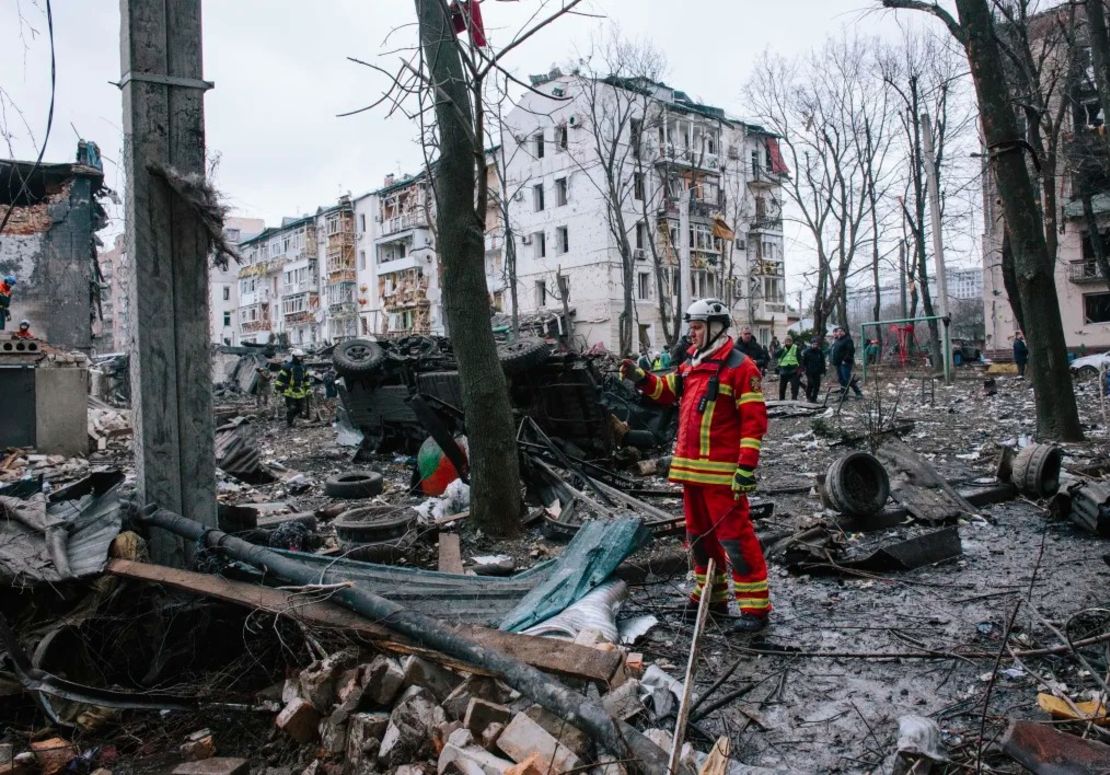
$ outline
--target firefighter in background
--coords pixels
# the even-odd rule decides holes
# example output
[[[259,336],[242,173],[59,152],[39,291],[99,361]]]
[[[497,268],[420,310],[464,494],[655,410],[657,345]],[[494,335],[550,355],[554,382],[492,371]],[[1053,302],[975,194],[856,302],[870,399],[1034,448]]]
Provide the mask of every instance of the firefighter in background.
[[[0,330],[4,330],[6,326],[6,322],[10,316],[10,305],[13,292],[13,288],[17,281],[13,275],[6,275],[0,282]]]
[[[274,383],[275,391],[279,393],[284,397],[286,406],[286,422],[288,427],[293,427],[295,417],[303,413],[307,397],[311,388],[308,373],[303,362],[305,355],[304,351],[299,349],[292,349],[289,360],[284,362]]]
[[[731,319],[728,307],[718,299],[704,299],[693,302],[685,313],[691,345],[678,371],[663,375],[648,374],[629,359],[621,362],[621,376],[634,382],[641,393],[660,404],[679,404],[679,427],[668,479],[683,484],[687,540],[693,559],[696,583],[685,616],[693,618],[702,594],[710,594],[710,613],[717,617],[728,616],[729,583],[725,568],[730,564],[734,592],[741,615],[732,626],[733,633],[759,632],[766,624],[771,610],[765,560],[751,521],[747,495],[756,489],[755,472],[767,423],[760,370],[752,359],[742,353],[726,334]],[[717,567],[713,579],[705,578],[710,557]]]

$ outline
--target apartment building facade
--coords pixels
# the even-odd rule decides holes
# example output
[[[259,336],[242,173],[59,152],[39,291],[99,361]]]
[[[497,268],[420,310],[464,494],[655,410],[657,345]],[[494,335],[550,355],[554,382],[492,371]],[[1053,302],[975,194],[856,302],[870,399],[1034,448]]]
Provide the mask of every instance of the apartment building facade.
[[[731,303],[736,324],[750,324],[760,340],[783,335],[796,316],[786,305],[780,183],[787,174],[774,135],[726,115],[723,110],[694,102],[678,90],[651,81],[592,81],[554,71],[547,77],[533,77],[533,88],[508,115],[504,159],[509,218],[516,242],[518,301],[521,314],[573,307],[577,344],[617,349],[624,304],[624,244],[632,254],[635,346],[658,348],[664,344],[661,305],[671,320],[691,299],[715,295]],[[618,206],[624,234],[612,224]],[[613,115],[626,115],[626,121],[611,121]]]
[[[1110,184],[1107,170],[1102,170],[1102,180],[1091,200],[1097,234],[1092,234],[1084,213],[1075,176],[1076,162],[1070,156],[1073,143],[1099,145],[1106,126],[1095,90],[1083,14],[1077,14],[1078,24],[1073,41],[1060,31],[1068,29],[1069,7],[1060,5],[1031,18],[1028,34],[1030,45],[1041,64],[1041,75],[1049,100],[1049,111],[1060,116],[1067,131],[1061,135],[1061,152],[1056,154],[1056,167],[1050,187],[1056,191],[1057,233],[1054,278],[1066,345],[1070,352],[1110,350],[1110,284],[1100,271],[1095,260],[1093,239],[1101,241],[1104,251],[1110,251]],[[983,261],[983,285],[982,294],[988,351],[1009,351],[1017,327],[1003,279],[1002,262],[1004,219],[994,174],[985,165],[983,179],[984,232],[982,241]],[[1076,63],[1087,75],[1078,79],[1071,94],[1072,80],[1064,75],[1073,67],[1068,58],[1074,51],[1080,59]]]

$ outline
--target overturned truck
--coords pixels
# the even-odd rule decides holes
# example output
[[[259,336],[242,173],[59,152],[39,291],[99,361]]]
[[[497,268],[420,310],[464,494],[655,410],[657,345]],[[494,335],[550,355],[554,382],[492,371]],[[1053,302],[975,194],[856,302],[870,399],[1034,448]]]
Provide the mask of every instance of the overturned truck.
[[[589,458],[608,457],[622,444],[649,449],[671,440],[676,416],[674,409],[648,406],[614,374],[604,372],[594,357],[567,351],[555,351],[541,338],[525,338],[498,344],[498,355],[508,381],[512,409],[519,419],[530,417],[546,434],[564,444],[570,452]],[[456,435],[465,431],[465,421],[457,362],[448,338],[426,336],[409,336],[375,341],[354,338],[336,346],[332,357],[339,380],[339,395],[350,423],[363,434],[363,448],[376,452],[413,451],[437,428]]]

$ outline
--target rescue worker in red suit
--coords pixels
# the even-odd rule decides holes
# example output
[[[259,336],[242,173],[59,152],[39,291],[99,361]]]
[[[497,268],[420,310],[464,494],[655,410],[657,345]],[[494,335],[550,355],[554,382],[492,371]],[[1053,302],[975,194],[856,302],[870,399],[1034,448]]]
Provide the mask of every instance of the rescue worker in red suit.
[[[695,570],[695,585],[687,611],[688,619],[695,615],[702,594],[710,594],[709,610],[716,618],[729,616],[729,582],[725,568],[731,566],[732,587],[741,615],[730,628],[737,633],[757,632],[765,627],[771,610],[765,560],[751,521],[747,495],[756,489],[755,471],[767,422],[760,371],[753,360],[735,348],[732,338],[725,335],[731,319],[728,307],[717,298],[694,301],[685,313],[691,343],[686,358],[676,372],[664,375],[648,374],[629,359],[621,363],[621,376],[634,382],[639,391],[658,404],[679,404],[679,426],[668,479],[683,484],[686,532]],[[716,570],[713,579],[706,579],[708,560],[713,558]]]

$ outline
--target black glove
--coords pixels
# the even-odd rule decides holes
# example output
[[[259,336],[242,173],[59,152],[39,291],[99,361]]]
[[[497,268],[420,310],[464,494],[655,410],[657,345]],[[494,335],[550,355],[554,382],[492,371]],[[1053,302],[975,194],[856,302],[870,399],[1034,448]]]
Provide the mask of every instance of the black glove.
[[[646,372],[633,361],[630,359],[624,359],[620,365],[620,375],[622,379],[631,381],[636,384],[642,383],[647,377]]]
[[[732,483],[732,489],[735,495],[745,495],[755,491],[757,486],[756,479],[754,471],[743,467],[738,467],[735,472]]]

